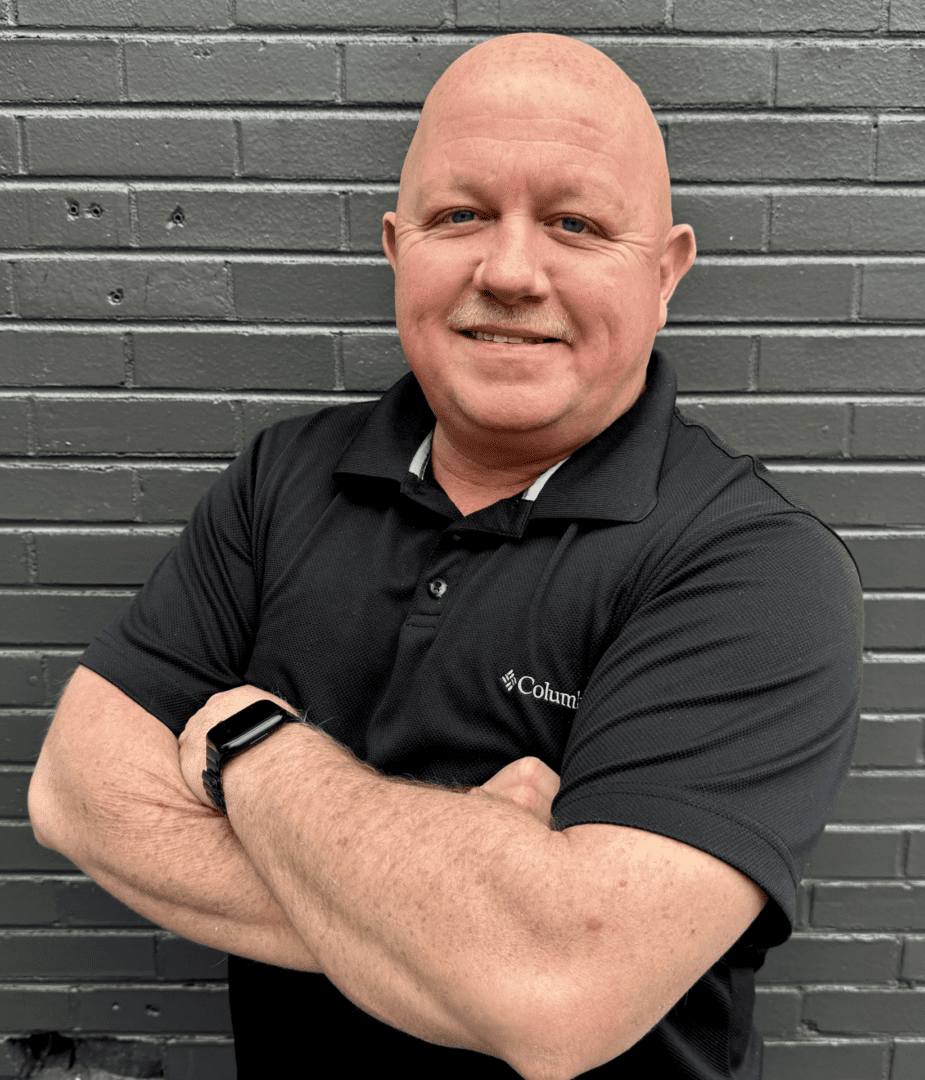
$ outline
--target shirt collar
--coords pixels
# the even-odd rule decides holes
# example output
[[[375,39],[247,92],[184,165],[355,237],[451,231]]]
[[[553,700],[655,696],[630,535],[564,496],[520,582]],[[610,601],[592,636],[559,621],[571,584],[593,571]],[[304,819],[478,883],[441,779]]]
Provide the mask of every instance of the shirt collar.
[[[528,517],[639,521],[648,515],[657,503],[658,482],[675,405],[676,379],[673,369],[657,351],[652,353],[647,369],[645,390],[630,409],[615,420],[608,428],[540,476],[521,498],[532,503]],[[334,469],[335,474],[394,480],[401,485],[409,478],[419,483],[427,464],[435,418],[412,371],[397,381],[379,400]]]

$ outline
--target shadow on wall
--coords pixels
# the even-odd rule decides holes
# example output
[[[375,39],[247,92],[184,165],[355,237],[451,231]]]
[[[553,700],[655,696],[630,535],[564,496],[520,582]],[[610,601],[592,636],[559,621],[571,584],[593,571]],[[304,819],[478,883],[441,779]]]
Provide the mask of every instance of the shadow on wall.
[[[73,1038],[54,1032],[38,1032],[24,1038],[11,1038],[0,1044],[0,1080],[19,1080],[23,1078],[40,1077],[44,1080],[134,1080],[138,1078],[165,1077],[161,1046],[151,1043],[103,1038],[85,1039]]]

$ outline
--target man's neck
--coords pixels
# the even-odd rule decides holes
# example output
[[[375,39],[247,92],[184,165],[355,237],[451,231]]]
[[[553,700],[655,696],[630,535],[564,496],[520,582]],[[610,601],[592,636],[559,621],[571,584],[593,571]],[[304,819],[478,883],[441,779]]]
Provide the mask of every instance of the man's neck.
[[[569,448],[539,460],[520,463],[502,462],[492,466],[469,457],[451,443],[438,423],[434,433],[431,449],[431,463],[435,479],[461,513],[466,516],[498,501],[512,496],[528,488],[537,478],[572,452]]]

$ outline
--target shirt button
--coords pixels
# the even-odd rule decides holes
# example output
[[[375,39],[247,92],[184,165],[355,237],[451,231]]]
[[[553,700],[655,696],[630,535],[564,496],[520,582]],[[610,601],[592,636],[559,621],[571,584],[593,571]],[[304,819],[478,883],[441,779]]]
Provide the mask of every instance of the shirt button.
[[[429,582],[428,589],[432,596],[436,598],[439,598],[443,596],[447,589],[447,584],[443,579],[435,578]]]

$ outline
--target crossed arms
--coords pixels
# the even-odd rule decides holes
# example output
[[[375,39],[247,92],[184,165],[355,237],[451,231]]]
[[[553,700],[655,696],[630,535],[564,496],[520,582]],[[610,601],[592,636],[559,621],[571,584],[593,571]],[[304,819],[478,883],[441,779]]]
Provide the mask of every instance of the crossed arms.
[[[317,729],[290,724],[228,765],[223,773],[228,818],[204,805],[205,795],[192,789],[205,761],[194,735],[267,693],[248,686],[213,697],[192,719],[181,747],[167,728],[106,680],[79,667],[61,701],[29,787],[29,810],[38,841],[64,854],[113,895],[154,923],[204,945],[283,967],[323,973],[354,1003],[384,1022],[432,1043],[476,1050],[503,1059],[528,1080],[566,1080],[616,1057],[638,1041],[728,949],[759,914],[766,897],[749,879],[714,857],[669,838],[610,824],[585,824],[556,832],[521,799],[489,784],[466,793],[381,776]]]

